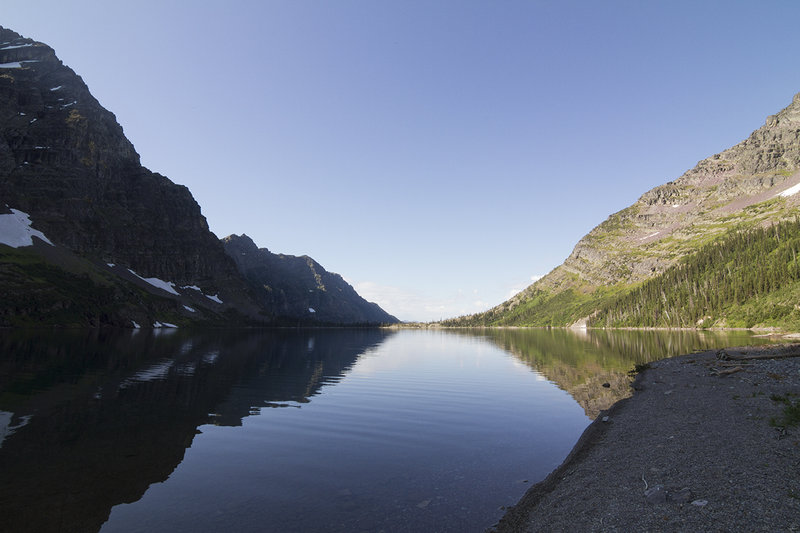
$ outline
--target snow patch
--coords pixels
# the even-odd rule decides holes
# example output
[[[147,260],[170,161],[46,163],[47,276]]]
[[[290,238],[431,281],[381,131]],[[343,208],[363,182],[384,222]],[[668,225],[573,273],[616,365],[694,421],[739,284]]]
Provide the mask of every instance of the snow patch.
[[[212,296],[208,295],[205,295],[207,298],[220,304],[224,303],[222,301],[218,296],[218,294],[216,294]]]
[[[641,238],[639,239],[641,240],[645,240],[656,236],[660,234],[660,231]]]
[[[30,420],[32,416],[26,416],[20,417],[20,422],[15,425],[11,424],[15,413],[0,410],[0,448],[4,440],[18,429],[26,425]]]
[[[673,204],[672,206],[673,208],[677,208],[680,207],[680,204]]]
[[[167,282],[162,280],[158,278],[144,278],[132,270],[128,269],[129,272],[142,280],[155,287],[175,295],[179,297],[179,293],[175,289],[175,284],[171,282]]]
[[[0,242],[14,248],[29,246],[33,245],[32,237],[36,237],[53,246],[53,244],[42,232],[35,230],[31,227],[32,223],[28,214],[15,209],[11,209],[12,214],[8,214],[0,215]]]
[[[50,91],[52,92],[60,90],[64,86],[59,85],[59,86],[51,88]]]
[[[0,447],[2,447],[2,443],[6,436],[12,434],[11,427],[11,421],[13,416],[13,412],[0,411]]]
[[[195,314],[196,310],[189,306],[185,305],[182,307],[188,311]]]
[[[115,267],[116,266],[115,263],[107,263],[107,266],[111,268]]]
[[[133,321],[132,320],[133,328],[136,329],[140,329],[141,327],[137,322]]]
[[[190,289],[195,290],[199,292],[204,296],[209,299],[219,304],[223,304],[223,301],[219,298],[218,294],[212,295],[214,296],[208,295],[203,293],[201,288],[195,285],[187,286],[181,286],[180,289]]]
[[[309,314],[310,313],[316,313],[315,309],[310,307],[308,309]]]
[[[39,60],[22,60],[24,61],[12,62],[0,64],[0,68],[22,68],[25,64],[30,63],[39,62]]]
[[[162,328],[176,328],[179,326],[170,323],[157,321],[153,324],[153,328],[157,329]]]
[[[15,45],[1,47],[0,50],[7,50],[23,48],[27,47],[31,47],[34,45],[30,43],[27,44]]]
[[[797,184],[776,195],[776,197],[780,196],[781,197],[788,197],[800,192],[800,183]]]

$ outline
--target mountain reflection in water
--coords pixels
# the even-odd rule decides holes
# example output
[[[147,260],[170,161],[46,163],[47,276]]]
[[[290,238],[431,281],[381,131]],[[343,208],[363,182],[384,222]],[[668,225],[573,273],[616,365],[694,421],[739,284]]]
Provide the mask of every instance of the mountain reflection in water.
[[[754,338],[751,333],[743,331],[657,330],[551,329],[524,329],[505,328],[497,329],[454,330],[462,334],[483,336],[514,356],[570,394],[584,409],[588,418],[593,419],[616,402],[631,395],[631,379],[628,373],[638,364],[697,351],[739,345],[768,342],[767,338]]]
[[[212,531],[220,528],[244,531],[303,531],[402,530],[483,531],[502,515],[502,506],[514,504],[527,488],[559,464],[591,418],[630,391],[627,372],[637,363],[701,349],[754,342],[748,333],[533,330],[504,329],[439,331],[347,330],[209,331],[1,331],[0,341],[0,531]]]
[[[199,335],[174,330],[125,332],[97,330],[93,331],[26,332],[10,331],[0,333],[0,410],[8,418],[0,446],[0,513],[3,532],[98,531],[114,505],[138,500],[151,484],[165,480],[182,460],[200,424],[241,425],[242,418],[256,413],[260,407],[308,402],[325,383],[336,383],[360,355],[392,334],[381,330],[314,331],[311,335],[277,331],[266,333],[217,331]],[[244,380],[258,381],[258,387],[236,388]]]

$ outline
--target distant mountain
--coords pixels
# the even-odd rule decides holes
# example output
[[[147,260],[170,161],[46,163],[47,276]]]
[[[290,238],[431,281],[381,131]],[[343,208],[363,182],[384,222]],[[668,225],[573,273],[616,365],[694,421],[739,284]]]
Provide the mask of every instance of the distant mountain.
[[[486,312],[444,322],[450,325],[591,325],[594,315],[644,281],[661,275],[684,259],[697,253],[704,246],[732,233],[768,226],[783,220],[792,220],[800,214],[800,100],[799,93],[790,105],[778,113],[767,118],[766,123],[737,145],[700,162],[676,180],[648,191],[633,205],[614,214],[580,240],[564,263],[509,300]]]
[[[155,327],[203,322],[270,324],[284,309],[264,308],[264,299],[254,292],[213,232],[188,189],[144,168],[114,115],[99,105],[81,78],[57,58],[53,49],[0,26],[0,325],[103,325]],[[351,313],[341,319],[331,312],[325,321],[337,323],[351,322]]]
[[[310,257],[275,254],[264,248],[259,249],[247,235],[230,235],[222,240],[226,252],[235,262],[239,271],[249,283],[260,305],[271,310],[282,319],[297,320],[313,319],[322,322],[353,324],[397,323],[398,319],[382,310],[377,304],[366,301],[338,274],[328,272]]]

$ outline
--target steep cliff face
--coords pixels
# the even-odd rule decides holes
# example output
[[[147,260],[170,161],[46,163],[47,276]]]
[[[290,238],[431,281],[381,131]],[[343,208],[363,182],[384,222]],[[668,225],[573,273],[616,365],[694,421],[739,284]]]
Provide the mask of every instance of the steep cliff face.
[[[278,317],[334,323],[361,324],[396,323],[397,319],[384,311],[376,304],[366,301],[338,274],[328,272],[310,257],[275,254],[264,248],[259,249],[247,235],[232,235],[223,239],[226,253],[235,261],[240,272],[249,283],[260,304]]]
[[[287,319],[340,324],[396,322],[394,318],[359,297],[339,276],[329,273],[311,259],[261,253],[250,240],[252,258],[263,262],[243,268],[241,253],[230,256],[213,233],[188,189],[144,168],[114,115],[99,105],[80,77],[62,63],[51,48],[0,26],[0,292],[0,326],[38,324],[155,326],[203,322],[272,324]]]
[[[564,263],[514,297],[486,313],[491,320],[503,322],[515,308],[571,290],[574,294],[587,296],[600,289],[628,286],[660,274],[683,257],[735,227],[753,227],[795,217],[798,213],[800,182],[800,93],[787,108],[767,118],[766,123],[737,145],[704,160],[675,180],[646,192],[631,206],[613,214],[579,241]]]
[[[97,102],[79,76],[60,62],[51,48],[0,28],[0,196],[2,203],[29,214],[38,229],[55,242],[77,253],[107,263],[121,264],[143,276],[168,280],[180,285],[198,285],[213,294],[223,290],[235,290],[236,271],[212,233],[188,189],[142,167],[138,155],[114,117]]]

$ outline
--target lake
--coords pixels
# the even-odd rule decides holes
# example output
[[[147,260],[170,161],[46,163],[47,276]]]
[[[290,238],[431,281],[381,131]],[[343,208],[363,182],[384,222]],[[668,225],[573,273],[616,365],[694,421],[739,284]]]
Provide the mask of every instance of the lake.
[[[485,531],[532,486],[559,465],[594,416],[630,391],[627,372],[638,363],[703,349],[761,342],[746,332],[555,330],[419,330],[322,329],[259,331],[0,331],[0,531],[202,532],[327,531]]]

